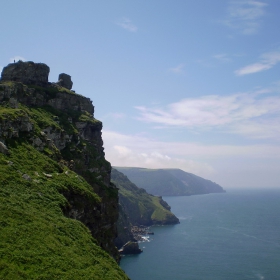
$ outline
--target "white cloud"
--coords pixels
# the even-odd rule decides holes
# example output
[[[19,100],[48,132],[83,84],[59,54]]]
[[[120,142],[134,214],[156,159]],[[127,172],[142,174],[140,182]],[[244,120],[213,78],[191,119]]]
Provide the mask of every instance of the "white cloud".
[[[125,166],[151,168],[178,168],[195,174],[214,181],[226,187],[243,186],[269,186],[276,186],[279,181],[280,146],[270,145],[205,145],[193,142],[166,142],[135,135],[127,135],[112,131],[104,130],[103,137],[105,149],[106,159],[110,161],[113,166]]]
[[[168,143],[156,141],[145,137],[130,135],[126,135],[111,131],[104,130],[102,133],[105,147],[106,159],[110,161],[112,165],[119,166],[128,166],[152,168],[180,168],[190,172],[208,175],[213,173],[213,168],[208,164],[198,160],[185,159],[184,157],[186,154],[178,152],[182,145],[186,148],[188,146],[181,143]]]
[[[13,63],[14,61],[17,62],[20,60],[22,61],[26,61],[27,60],[23,57],[19,56],[15,56],[11,58],[10,59],[10,63]]]
[[[201,130],[218,129],[223,132],[240,133],[245,130],[241,127],[248,128],[245,136],[259,137],[257,131],[263,137],[279,136],[279,128],[270,133],[264,133],[271,129],[271,124],[280,123],[280,95],[270,95],[270,90],[266,89],[250,93],[239,93],[226,96],[210,95],[197,98],[187,98],[175,103],[170,104],[163,108],[136,107],[140,113],[140,120],[167,127],[187,127],[194,130]],[[249,127],[258,127],[253,131]],[[251,135],[248,131],[252,131]]]
[[[180,64],[175,67],[169,69],[169,71],[173,72],[174,73],[178,73],[176,74],[181,73],[183,72],[183,67],[184,69],[185,64]]]
[[[234,0],[236,1],[231,1],[228,10],[228,18],[224,22],[228,26],[232,28],[237,30],[246,35],[258,33],[257,32],[260,27],[261,19],[264,16],[265,12],[266,3],[260,1],[250,0]]]
[[[244,67],[235,71],[235,74],[239,76],[255,73],[267,70],[271,68],[280,62],[280,52],[270,52],[272,53],[267,53],[263,54],[260,58],[260,62],[255,63]]]
[[[124,17],[120,19],[116,24],[127,30],[131,32],[137,32],[138,28],[134,25],[130,19]]]
[[[252,121],[247,121],[239,123],[238,123],[230,128],[232,133],[240,134],[251,137],[261,139],[274,138],[276,139],[280,137],[280,128],[279,123],[280,119],[279,118],[275,118],[275,119],[264,120]]]
[[[230,62],[232,61],[228,54],[224,54],[225,53],[221,54],[217,54],[212,57],[219,61],[225,63]]]

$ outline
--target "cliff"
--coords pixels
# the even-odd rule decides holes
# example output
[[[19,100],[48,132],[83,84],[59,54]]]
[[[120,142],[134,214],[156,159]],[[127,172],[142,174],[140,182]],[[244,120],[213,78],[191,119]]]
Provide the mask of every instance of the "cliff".
[[[120,213],[119,219],[117,224],[118,226],[118,236],[115,242],[116,246],[119,248],[129,241],[134,240],[131,233],[133,225],[134,226],[169,225],[179,223],[179,220],[174,214],[170,212],[171,208],[162,198],[148,194],[144,189],[139,188],[128,179],[125,175],[113,168],[112,171],[112,181],[119,189]]]
[[[225,192],[223,188],[219,185],[211,181],[190,173],[184,171],[179,169],[151,169],[131,167],[113,167],[123,173],[134,183],[138,186],[145,189],[149,193],[154,195],[167,196],[179,196],[192,195],[214,193],[221,193]]]
[[[118,216],[118,190],[110,181],[111,165],[104,158],[103,144],[101,135],[102,123],[94,118],[94,107],[90,100],[70,90],[72,86],[71,76],[65,74],[61,75],[57,83],[48,82],[49,67],[44,63],[20,62],[9,65],[3,69],[0,84],[0,187],[0,223],[3,229],[0,236],[1,276],[7,279],[59,278],[76,279],[128,279],[118,266],[119,254],[114,244],[117,233],[116,223]]]

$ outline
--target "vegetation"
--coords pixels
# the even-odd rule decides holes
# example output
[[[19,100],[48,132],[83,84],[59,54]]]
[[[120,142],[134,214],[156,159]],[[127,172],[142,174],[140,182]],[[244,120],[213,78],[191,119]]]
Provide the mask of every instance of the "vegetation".
[[[111,246],[113,233],[111,229],[98,229],[95,241],[90,231],[84,224],[77,220],[68,217],[75,217],[75,212],[80,213],[88,212],[83,216],[91,221],[94,227],[95,219],[104,219],[100,222],[107,223],[106,217],[112,217],[117,215],[115,207],[112,213],[99,214],[95,217],[91,211],[99,208],[109,201],[117,201],[117,189],[106,186],[103,181],[110,167],[110,163],[106,161],[102,155],[102,146],[99,138],[89,141],[81,138],[75,122],[85,122],[98,135],[102,126],[101,122],[93,118],[88,112],[73,110],[58,110],[50,106],[29,106],[16,102],[17,96],[26,97],[30,92],[26,86],[20,83],[10,82],[0,83],[0,91],[11,92],[13,97],[4,96],[0,104],[0,279],[128,279],[115,260],[98,245],[109,241],[107,251],[117,259],[115,246]],[[50,99],[55,98],[59,91],[68,92],[66,89],[34,86],[36,92],[40,92]],[[65,144],[65,148],[59,151],[50,138],[50,134]],[[88,166],[98,171],[89,173]],[[88,160],[85,164],[85,154]],[[114,206],[108,205],[109,210]],[[3,143],[8,147],[7,151]]]
[[[67,218],[63,214],[63,209],[68,206],[68,202],[61,193],[66,190],[73,192],[84,197],[93,204],[100,202],[100,197],[92,191],[92,187],[81,177],[64,166],[60,166],[57,162],[44,155],[23,141],[9,141],[10,155],[4,155],[0,153],[0,223],[1,227],[0,236],[0,279],[127,279],[122,271],[111,257],[99,247],[87,228],[79,221]]]
[[[115,169],[112,169],[111,178],[113,182],[119,189],[119,197],[120,203],[126,214],[129,220],[132,225],[146,225],[146,226],[158,224],[174,224],[179,222],[175,215],[170,212],[170,207],[166,207],[167,203],[163,201],[161,197],[153,196],[149,194],[143,189],[139,188],[134,184],[123,174]]]

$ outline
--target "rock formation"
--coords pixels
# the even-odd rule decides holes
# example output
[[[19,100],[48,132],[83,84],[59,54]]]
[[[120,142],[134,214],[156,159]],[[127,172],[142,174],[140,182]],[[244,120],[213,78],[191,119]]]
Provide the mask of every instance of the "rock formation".
[[[101,199],[100,203],[93,202],[86,197],[66,189],[61,192],[69,202],[68,206],[63,209],[65,216],[81,221],[90,231],[101,247],[114,257],[118,261],[120,257],[114,244],[114,240],[117,234],[116,224],[118,216],[118,189],[110,182],[111,164],[105,160],[101,135],[102,123],[93,117],[94,108],[90,99],[69,91],[72,85],[66,77],[70,77],[64,73],[62,87],[54,83],[48,83],[49,66],[41,63],[27,62],[20,62],[11,64],[3,69],[0,84],[0,103],[5,109],[0,117],[0,150],[3,154],[8,152],[10,140],[17,139],[32,144],[36,149],[49,155],[61,165],[66,166],[81,176],[91,185],[93,190]]]
[[[7,66],[3,68],[2,73],[1,81],[11,81],[20,82],[24,84],[31,84],[43,86],[47,84],[48,82],[48,77],[50,70],[50,69],[47,65],[42,63],[26,62],[19,61],[16,63],[12,63]]]
[[[71,76],[67,74],[63,73],[62,72],[59,76],[57,84],[70,90],[72,89],[73,82],[71,80]]]

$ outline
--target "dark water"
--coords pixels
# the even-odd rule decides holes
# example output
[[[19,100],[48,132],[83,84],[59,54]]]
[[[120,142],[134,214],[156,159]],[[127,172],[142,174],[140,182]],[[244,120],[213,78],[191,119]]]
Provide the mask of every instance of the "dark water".
[[[180,220],[181,224],[173,226],[153,227],[155,235],[150,237],[150,242],[140,243],[145,252],[137,256],[127,256],[122,259],[121,266],[132,280],[162,280],[166,279],[181,280],[185,279],[214,280],[226,279],[230,280],[245,279],[280,279],[280,190],[230,190],[225,194],[215,194],[185,197],[164,197]]]

